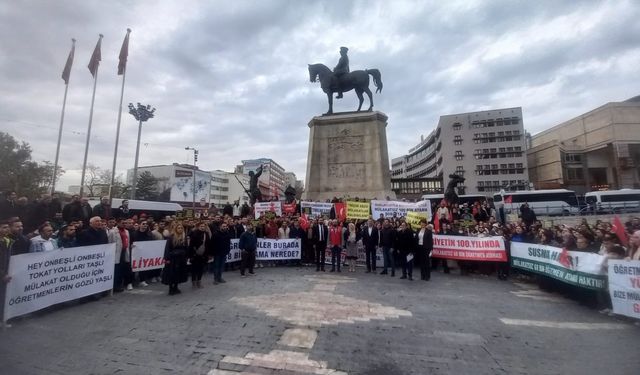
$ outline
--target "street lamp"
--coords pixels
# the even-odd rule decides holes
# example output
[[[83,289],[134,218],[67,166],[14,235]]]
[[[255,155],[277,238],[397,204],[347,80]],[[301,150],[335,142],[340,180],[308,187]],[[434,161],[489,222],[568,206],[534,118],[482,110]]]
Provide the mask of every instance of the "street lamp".
[[[193,196],[192,207],[195,217],[195,205],[196,185],[196,172],[197,168],[196,163],[197,165],[199,151],[197,149],[190,147],[185,147],[185,150],[192,150],[194,155],[194,159],[193,182],[193,188],[192,194]]]
[[[154,117],[154,113],[156,109],[151,107],[149,104],[145,106],[138,102],[136,107],[131,103],[129,103],[129,113],[134,116],[135,119],[139,121],[139,125],[135,158],[133,181],[132,189],[131,194],[131,199],[136,199],[136,192],[138,172],[138,164],[141,135],[142,123]]]

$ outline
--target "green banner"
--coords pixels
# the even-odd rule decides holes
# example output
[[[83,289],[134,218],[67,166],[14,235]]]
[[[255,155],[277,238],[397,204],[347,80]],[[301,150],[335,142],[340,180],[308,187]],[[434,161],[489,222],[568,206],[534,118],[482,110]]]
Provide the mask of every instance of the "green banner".
[[[552,278],[578,287],[595,290],[605,290],[607,286],[607,276],[606,271],[603,267],[604,257],[598,254],[574,251],[567,251],[561,248],[542,245],[511,242],[511,263],[512,267],[525,270]]]

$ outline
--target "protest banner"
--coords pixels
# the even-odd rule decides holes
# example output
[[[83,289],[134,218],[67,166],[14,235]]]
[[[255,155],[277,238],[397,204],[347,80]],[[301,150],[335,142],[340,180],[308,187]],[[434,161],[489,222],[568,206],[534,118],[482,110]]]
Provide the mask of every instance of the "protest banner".
[[[361,219],[368,220],[370,213],[370,206],[369,202],[364,202],[348,201],[346,202],[347,212],[347,219]]]
[[[640,319],[640,261],[608,260],[608,285],[614,313]]]
[[[501,236],[485,237],[472,237],[439,235],[433,235],[433,247],[432,256],[440,258],[476,261],[488,261],[507,262],[507,256],[505,248],[504,240]]]
[[[406,213],[405,221],[415,230],[420,229],[421,227],[420,223],[423,219],[424,220],[428,222],[428,213],[424,212],[411,212],[411,211]]]
[[[282,207],[280,201],[276,201],[272,202],[255,202],[254,209],[255,219],[259,219],[262,215],[268,212],[273,212],[277,216],[282,216]]]
[[[399,217],[407,217],[408,212],[425,213],[427,221],[429,221],[431,217],[431,205],[429,200],[424,200],[416,202],[388,201],[386,200],[371,200],[371,211],[373,218],[377,220],[384,214],[384,218],[389,218],[394,216]]]
[[[318,202],[302,201],[301,204],[301,211],[306,214],[308,218],[316,218],[320,216],[328,217],[330,216],[330,212],[333,206],[333,203],[322,203]]]
[[[301,259],[301,239],[276,239],[258,238],[257,241],[256,260],[264,261],[271,260],[280,260]],[[241,260],[241,252],[238,246],[239,242],[239,239],[231,239],[231,245],[230,252],[227,257],[227,263],[237,262]]]
[[[156,240],[154,241],[138,241],[132,243],[131,254],[131,266],[133,272],[143,271],[163,268],[165,262],[164,255],[166,240]]]
[[[549,246],[516,242],[511,242],[511,261],[512,267],[518,268],[553,278],[575,286],[591,289],[602,290],[606,288],[607,280],[606,272],[602,266],[605,257],[598,254],[574,251],[570,251],[560,248]]]
[[[110,244],[60,249],[44,252],[15,255],[10,258],[9,275],[13,279],[7,284],[4,315],[6,319],[30,313],[52,305],[76,299],[104,291],[112,289],[115,258],[115,244]]]
[[[295,200],[293,202],[289,203],[283,202],[282,205],[282,210],[284,215],[294,215],[296,212],[297,208],[297,204]]]

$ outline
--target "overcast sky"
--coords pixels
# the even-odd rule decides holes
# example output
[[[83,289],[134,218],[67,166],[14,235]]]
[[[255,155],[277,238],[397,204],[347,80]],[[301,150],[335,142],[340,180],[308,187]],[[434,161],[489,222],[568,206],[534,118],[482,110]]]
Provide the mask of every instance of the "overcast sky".
[[[640,61],[640,1],[380,1],[59,1],[2,1],[0,9],[0,129],[32,145],[35,160],[54,160],[64,87],[61,75],[73,38],[77,39],[75,59],[70,81],[60,163],[67,170],[58,187],[79,184],[93,83],[87,64],[101,32],[104,36],[96,96],[89,162],[109,170],[112,164],[121,80],[117,73],[118,55],[127,27],[132,28],[124,98],[124,109],[117,171],[133,168],[138,123],[127,113],[126,104],[140,102],[157,107],[156,117],[143,126],[140,166],[192,162],[192,153],[184,150],[185,146],[200,148],[200,168],[230,170],[243,159],[265,157],[273,159],[301,179],[305,178],[310,118],[327,111],[327,101],[318,84],[309,82],[307,63],[323,63],[332,68],[338,62],[340,46],[348,46],[351,70],[377,68],[382,72],[383,92],[374,96],[375,108],[389,115],[387,133],[390,159],[403,154],[434,128],[440,115],[507,107],[522,106],[525,129],[533,134],[609,102],[625,100],[640,93],[638,82]],[[352,91],[334,105],[337,112],[357,109],[357,98]]]

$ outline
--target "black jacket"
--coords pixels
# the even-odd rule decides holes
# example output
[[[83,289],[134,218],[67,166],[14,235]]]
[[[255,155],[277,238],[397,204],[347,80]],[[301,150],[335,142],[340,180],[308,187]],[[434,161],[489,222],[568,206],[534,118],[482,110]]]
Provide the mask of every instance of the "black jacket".
[[[409,228],[401,231],[398,231],[397,235],[396,248],[403,254],[413,253],[415,250],[414,235],[413,231]]]
[[[213,256],[226,256],[230,251],[231,241],[232,235],[230,231],[219,230],[213,234],[211,242],[212,246],[211,247],[211,251]]]
[[[423,244],[419,245],[419,231],[415,232],[415,246],[418,253],[422,255],[427,255],[431,253],[433,249],[433,234],[430,230],[426,230],[423,239]]]
[[[370,249],[374,248],[379,245],[380,239],[379,232],[378,234],[378,229],[374,226],[372,227],[372,231],[370,236],[369,233],[369,227],[365,225],[362,229],[362,241],[365,248]]]
[[[329,230],[328,226],[323,224],[322,226],[318,225],[314,225],[312,228],[312,239],[314,243],[319,243],[321,242],[325,244],[328,242]],[[320,241],[320,227],[322,227],[322,241]]]
[[[77,239],[77,246],[89,246],[103,244],[108,244],[108,237],[106,231],[101,229],[97,230],[91,227],[89,227],[78,234]]]
[[[208,233],[197,229],[192,231],[189,235],[189,244],[187,254],[188,258],[192,258],[196,255],[196,251],[203,243],[205,246],[205,252],[203,256],[209,255],[211,244],[210,246],[211,238]]]
[[[384,226],[380,232],[380,246],[386,247],[393,248],[397,236],[397,232],[398,231],[391,227],[386,228]]]

